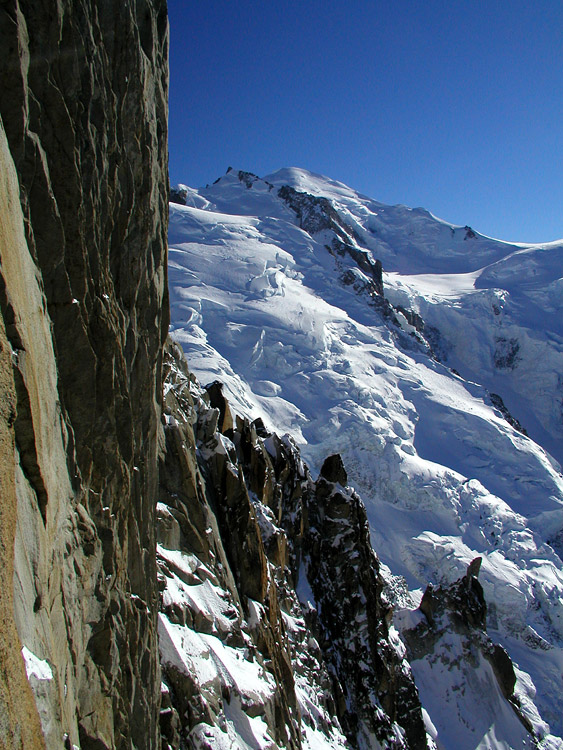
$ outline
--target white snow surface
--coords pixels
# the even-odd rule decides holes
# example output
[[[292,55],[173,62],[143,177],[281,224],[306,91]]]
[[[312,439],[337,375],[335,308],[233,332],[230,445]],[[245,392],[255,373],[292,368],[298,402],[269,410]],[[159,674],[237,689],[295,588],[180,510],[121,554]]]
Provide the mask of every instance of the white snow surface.
[[[546,748],[562,747],[563,719],[563,565],[555,549],[563,548],[563,479],[559,462],[563,457],[563,243],[528,246],[505,243],[437,219],[424,209],[382,205],[335,181],[298,169],[283,169],[247,187],[234,169],[206,190],[188,190],[189,206],[170,205],[169,265],[172,335],[183,347],[190,367],[203,384],[219,379],[234,411],[250,418],[261,417],[268,428],[293,436],[314,472],[330,453],[341,453],[350,479],[366,503],[375,550],[394,575],[403,575],[412,589],[459,578],[474,556],[484,557],[480,577],[488,604],[488,633],[506,647],[518,668],[517,692]],[[383,262],[385,294],[391,303],[414,311],[438,331],[439,363],[412,337],[413,328],[399,315],[400,328],[382,317],[362,296],[340,282],[334,258],[327,250],[327,232],[312,237],[298,226],[296,215],[276,194],[283,184],[330,200],[342,219],[355,230],[357,247]],[[422,694],[429,721],[445,750],[455,746],[455,719],[431,697],[436,674],[429,666]],[[521,746],[523,739],[502,712],[472,747],[503,748]],[[473,734],[476,739],[483,719],[482,664],[468,690],[477,715]],[[515,430],[491,401],[490,392],[500,395],[512,416],[520,421],[530,438]],[[195,649],[217,666],[221,660],[211,635]]]
[[[39,658],[25,646],[22,647],[22,655],[24,659],[25,666],[28,679],[34,678],[40,681],[48,681],[53,680],[53,673],[48,661]]]
[[[56,722],[53,716],[54,694],[57,689],[52,668],[48,661],[39,657],[24,645],[21,651],[25,666],[26,674],[32,690],[39,715],[43,732],[46,737],[54,737]]]
[[[514,712],[502,695],[490,664],[479,654],[472,655],[476,663],[468,662],[467,655],[459,647],[459,639],[452,633],[438,654],[429,659],[414,661],[412,665],[421,700],[431,718],[430,732],[439,747],[462,747],[483,750],[494,748],[532,750],[536,745],[524,727],[516,718]],[[455,721],[458,716],[463,721]]]

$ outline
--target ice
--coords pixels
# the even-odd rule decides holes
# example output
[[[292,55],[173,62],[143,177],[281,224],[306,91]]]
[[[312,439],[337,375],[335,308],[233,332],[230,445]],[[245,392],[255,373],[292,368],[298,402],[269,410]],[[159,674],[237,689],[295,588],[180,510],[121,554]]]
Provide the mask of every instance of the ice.
[[[375,549],[394,574],[403,576],[414,590],[433,582],[456,580],[475,556],[483,556],[482,581],[489,606],[489,629],[505,644],[522,674],[534,726],[546,736],[543,720],[554,734],[563,733],[563,698],[559,666],[563,652],[563,567],[560,557],[563,522],[563,328],[563,243],[527,246],[493,240],[467,227],[450,226],[423,209],[383,205],[329,178],[293,168],[281,170],[247,187],[234,170],[190,201],[194,206],[171,206],[170,245],[171,334],[182,344],[191,368],[203,384],[219,378],[234,412],[253,419],[260,417],[270,429],[293,436],[315,473],[329,453],[341,453],[350,479],[366,503]],[[276,194],[283,184],[330,200],[342,219],[353,229],[359,248],[383,262],[385,293],[391,303],[418,313],[433,332],[433,346],[442,361],[432,359],[401,312],[400,327],[386,321],[352,285],[341,284],[337,259],[327,251],[328,232],[312,237],[298,226],[296,216]],[[474,746],[501,748],[520,741],[500,713],[499,719],[470,732]],[[439,728],[439,700],[431,697],[433,678],[428,672],[426,706],[432,723]],[[528,437],[515,429],[492,401],[490,393],[499,394],[508,412],[526,429]],[[489,680],[484,666],[471,695]],[[308,591],[299,592],[303,599],[313,602]]]
[[[56,722],[53,715],[53,705],[55,705],[57,687],[52,668],[48,661],[40,658],[24,645],[21,652],[24,660],[27,678],[30,684],[40,719],[43,732],[46,737],[54,737]]]
[[[444,638],[449,642],[443,644],[439,652],[428,659],[416,659],[411,664],[421,699],[426,711],[425,721],[428,732],[440,747],[451,748],[457,747],[496,750],[515,748],[534,748],[537,744],[526,730],[502,695],[490,664],[479,654],[474,654],[475,664],[469,663],[457,635],[453,634]]]

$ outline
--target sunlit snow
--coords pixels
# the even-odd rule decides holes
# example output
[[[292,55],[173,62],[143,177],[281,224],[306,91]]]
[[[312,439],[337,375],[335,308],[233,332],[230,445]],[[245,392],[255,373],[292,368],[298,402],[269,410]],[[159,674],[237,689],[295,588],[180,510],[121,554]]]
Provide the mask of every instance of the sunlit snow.
[[[207,190],[188,192],[188,206],[171,205],[169,270],[173,337],[183,346],[189,365],[203,384],[219,379],[234,411],[252,418],[261,417],[270,429],[293,436],[313,470],[332,452],[342,453],[350,482],[358,489],[367,507],[375,549],[394,574],[404,575],[412,588],[458,579],[474,556],[483,556],[481,577],[488,605],[489,633],[505,645],[519,669],[518,694],[546,747],[563,747],[554,736],[563,733],[563,565],[549,542],[560,538],[563,525],[563,479],[558,461],[563,458],[563,244],[523,247],[486,238],[467,227],[452,227],[424,210],[380,204],[332,180],[297,169],[285,169],[247,186],[233,170]],[[297,225],[296,216],[276,194],[283,184],[330,199],[344,221],[354,229],[360,247],[383,262],[385,294],[392,304],[414,311],[436,330],[439,362],[418,344],[404,315],[393,325],[339,280],[334,257],[326,250],[326,236],[312,237]],[[512,717],[500,711],[490,726],[477,701],[467,747],[498,748],[523,746]],[[212,635],[193,643],[192,666],[210,680],[217,670],[230,670],[232,658],[216,647]],[[436,674],[429,666],[420,676],[429,725],[440,737],[448,736],[446,706],[438,706],[432,692]],[[511,415],[518,419],[530,437],[514,429],[491,399],[490,393],[499,394]],[[176,658],[174,627],[162,621],[171,658]],[[479,695],[488,678],[483,664],[475,673],[474,695]]]

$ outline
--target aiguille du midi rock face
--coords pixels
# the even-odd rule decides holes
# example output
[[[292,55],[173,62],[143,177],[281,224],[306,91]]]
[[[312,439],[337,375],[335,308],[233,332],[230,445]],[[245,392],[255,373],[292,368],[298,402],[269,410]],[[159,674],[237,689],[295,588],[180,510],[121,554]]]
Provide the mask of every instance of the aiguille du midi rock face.
[[[161,373],[162,345],[168,326],[166,269],[167,189],[167,61],[168,27],[165,1],[106,2],[63,0],[57,3],[8,0],[0,8],[0,97],[2,164],[1,284],[3,375],[3,415],[2,603],[7,639],[3,637],[0,740],[6,747],[41,747],[41,731],[33,714],[14,627],[30,652],[49,665],[53,678],[37,689],[46,747],[157,747],[160,692],[156,623],[157,605],[154,519],[157,487],[157,441],[162,392]],[[12,608],[10,577],[13,569],[15,586]]]
[[[507,655],[485,639],[483,605],[478,619],[458,621],[479,585],[470,574],[451,592],[428,597],[405,647],[390,623],[392,610],[378,560],[371,547],[365,509],[338,455],[329,457],[315,482],[291,438],[268,432],[262,423],[234,417],[218,383],[203,389],[190,373],[179,347],[165,341],[168,327],[167,253],[168,189],[167,160],[167,61],[168,27],[165,3],[158,0],[123,0],[119,2],[5,0],[0,11],[0,309],[0,579],[0,747],[98,750],[208,748],[433,748],[406,654],[414,659],[436,647],[449,616],[464,638],[482,648],[508,701],[511,697],[513,671]],[[288,193],[303,225],[328,206],[317,198],[307,201]],[[365,270],[367,261],[342,236],[330,249],[336,258],[349,254]],[[370,266],[369,298],[381,298],[381,266]],[[338,215],[330,213],[327,226],[340,230]]]

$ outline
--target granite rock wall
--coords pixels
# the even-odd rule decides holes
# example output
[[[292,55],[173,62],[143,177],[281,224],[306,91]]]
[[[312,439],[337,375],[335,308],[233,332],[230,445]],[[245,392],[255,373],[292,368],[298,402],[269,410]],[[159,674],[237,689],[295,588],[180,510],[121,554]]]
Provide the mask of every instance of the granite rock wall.
[[[160,0],[126,0],[122,2],[5,0],[0,10],[0,69],[3,194],[0,299],[7,340],[3,350],[12,364],[2,382],[4,403],[16,406],[7,416],[2,458],[8,483],[14,482],[18,526],[12,532],[4,514],[15,520],[14,503],[3,503],[2,546],[5,577],[14,566],[14,615],[19,637],[28,651],[27,666],[49,748],[78,746],[84,748],[157,747],[160,682],[156,628],[157,595],[154,526],[161,393],[162,346],[168,325],[166,273],[167,187],[167,5]],[[28,741],[15,728],[29,726],[28,701],[15,701],[5,714],[14,718],[3,740],[6,747],[35,747],[40,740]],[[18,664],[12,678],[20,682],[23,668],[14,640],[2,664]],[[11,561],[11,535],[16,534],[16,555]],[[8,613],[12,609],[6,589],[2,594]]]

